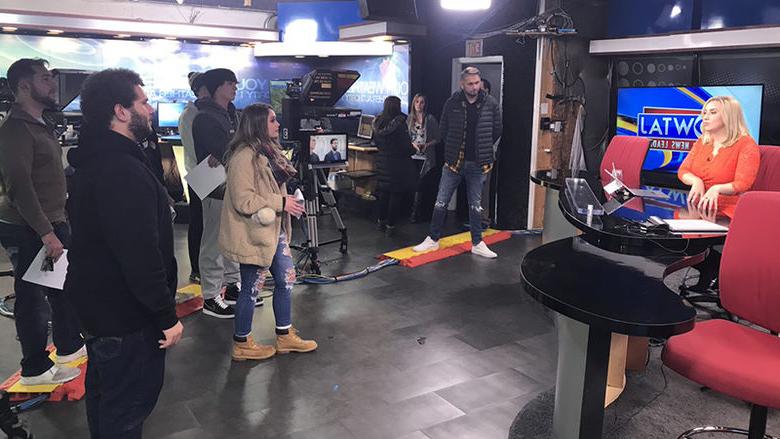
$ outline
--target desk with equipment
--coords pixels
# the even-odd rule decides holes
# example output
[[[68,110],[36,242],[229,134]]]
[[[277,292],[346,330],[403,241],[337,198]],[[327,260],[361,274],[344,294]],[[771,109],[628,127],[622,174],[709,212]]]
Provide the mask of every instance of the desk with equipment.
[[[558,207],[566,220],[580,232],[580,236],[566,238],[544,244],[526,255],[520,268],[526,292],[557,313],[559,345],[557,383],[553,426],[556,438],[601,438],[604,407],[617,399],[626,385],[624,370],[633,363],[641,368],[647,353],[647,337],[666,337],[689,331],[693,326],[695,312],[681,297],[664,285],[663,278],[681,269],[701,261],[711,246],[723,243],[730,219],[715,213],[703,215],[687,205],[686,192],[648,187],[656,192],[631,191],[647,197],[629,195],[614,203],[600,203],[604,198],[600,182],[589,184],[585,179],[562,178]],[[597,192],[590,189],[595,183]]]

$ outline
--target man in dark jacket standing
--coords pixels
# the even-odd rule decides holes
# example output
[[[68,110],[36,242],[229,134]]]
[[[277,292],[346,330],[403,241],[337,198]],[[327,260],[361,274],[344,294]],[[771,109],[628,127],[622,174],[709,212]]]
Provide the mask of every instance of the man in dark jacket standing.
[[[469,220],[472,242],[472,253],[487,258],[494,258],[498,255],[490,250],[482,239],[481,215],[482,211],[481,200],[482,189],[487,175],[493,166],[494,156],[493,145],[500,138],[502,131],[502,117],[500,107],[496,100],[481,90],[482,82],[479,69],[473,67],[468,67],[462,71],[460,78],[461,91],[456,93],[445,103],[441,118],[440,128],[445,144],[445,163],[432,219],[430,233],[423,242],[413,248],[415,252],[424,252],[438,249],[443,226],[446,216],[447,206],[461,179],[465,179],[466,183],[469,208]]]
[[[73,232],[65,290],[67,296],[75,305],[86,334],[89,359],[86,381],[86,406],[91,438],[137,439],[142,437],[143,423],[155,406],[163,383],[166,350],[181,340],[183,328],[177,317],[175,305],[176,273],[173,245],[173,231],[167,193],[151,170],[146,156],[139,145],[151,132],[152,109],[142,88],[143,82],[136,73],[125,69],[109,69],[91,75],[84,84],[81,94],[81,107],[85,121],[79,147],[68,156],[76,170],[69,206]]]
[[[43,246],[46,250],[46,255],[55,261],[62,256],[69,240],[70,230],[65,218],[66,185],[62,162],[62,150],[51,127],[43,120],[43,111],[55,107],[56,83],[44,59],[20,59],[8,68],[8,81],[16,99],[9,115],[0,128],[0,240],[8,252],[14,269],[16,301],[14,313],[17,333],[22,349],[21,383],[27,385],[64,383],[80,375],[79,369],[64,364],[87,355],[76,315],[60,291],[29,283],[22,278]],[[51,311],[53,341],[58,351],[57,364],[51,361],[47,352],[49,307]]]
[[[203,229],[200,248],[199,261],[202,294],[204,299],[203,313],[218,318],[234,318],[234,308],[227,303],[235,304],[238,294],[239,269],[238,264],[223,257],[219,249],[218,241],[225,188],[223,184],[202,200]],[[200,98],[195,102],[198,112],[193,121],[192,132],[196,156],[198,163],[207,160],[209,165],[213,167],[223,165],[226,148],[236,131],[236,123],[230,112],[237,89],[237,78],[230,69],[214,69],[203,73],[203,83],[208,90],[209,96]],[[224,301],[221,293],[223,286],[226,290]]]

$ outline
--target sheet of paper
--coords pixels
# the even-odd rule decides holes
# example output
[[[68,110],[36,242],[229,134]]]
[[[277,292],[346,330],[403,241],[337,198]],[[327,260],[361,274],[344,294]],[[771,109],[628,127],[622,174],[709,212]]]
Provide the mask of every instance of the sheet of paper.
[[[64,250],[64,253],[54,265],[54,271],[42,271],[41,268],[45,256],[46,248],[42,247],[23,277],[23,280],[31,283],[61,290],[63,289],[68,267],[67,250]]]
[[[205,159],[189,172],[185,178],[189,184],[201,200],[207,197],[209,194],[226,181],[226,176],[225,169],[221,164],[217,167],[213,168],[208,165],[208,159]]]

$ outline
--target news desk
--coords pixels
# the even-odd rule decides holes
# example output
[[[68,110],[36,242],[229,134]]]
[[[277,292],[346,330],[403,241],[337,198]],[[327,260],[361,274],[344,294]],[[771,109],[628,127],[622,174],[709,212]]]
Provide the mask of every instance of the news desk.
[[[710,246],[724,243],[725,234],[707,233],[673,235],[640,233],[636,225],[651,215],[673,218],[694,216],[686,207],[679,205],[679,192],[671,195],[672,202],[636,198],[613,213],[590,221],[570,206],[565,194],[558,196],[558,206],[546,206],[546,210],[557,210],[578,235],[546,242],[526,255],[521,265],[522,285],[527,294],[557,313],[558,360],[553,430],[555,439],[594,439],[602,436],[604,408],[618,398],[626,386],[625,371],[627,366],[642,366],[647,355],[647,337],[666,338],[693,329],[696,312],[664,284],[664,279],[672,273],[703,260]],[[546,181],[540,183],[553,190],[559,190],[565,177],[551,179],[548,174]],[[729,218],[717,217],[716,222],[727,226]],[[545,175],[533,175],[532,179],[542,180]]]

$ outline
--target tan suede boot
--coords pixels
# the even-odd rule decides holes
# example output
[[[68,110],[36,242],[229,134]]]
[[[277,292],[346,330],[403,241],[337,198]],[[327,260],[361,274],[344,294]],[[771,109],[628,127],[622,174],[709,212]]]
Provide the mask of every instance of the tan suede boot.
[[[257,344],[250,335],[248,336],[246,342],[233,342],[232,358],[234,361],[255,360],[263,360],[272,357],[276,352],[275,348],[272,346]]]
[[[316,342],[312,340],[303,340],[298,335],[297,330],[290,328],[289,334],[283,335],[277,335],[276,349],[276,353],[283,354],[291,352],[310,352],[316,350],[318,346]]]

